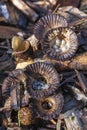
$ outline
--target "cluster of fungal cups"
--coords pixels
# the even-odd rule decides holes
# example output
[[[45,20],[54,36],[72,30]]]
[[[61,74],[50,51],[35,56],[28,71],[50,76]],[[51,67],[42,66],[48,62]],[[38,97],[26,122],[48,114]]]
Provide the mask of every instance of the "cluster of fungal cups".
[[[76,33],[70,28],[69,27],[67,20],[62,16],[61,16],[57,14],[50,14],[46,16],[41,18],[37,23],[34,30],[34,33],[37,39],[41,42],[41,46],[44,53],[49,57],[56,60],[67,60],[71,58],[76,52],[78,47],[78,42]]]
[[[18,117],[22,125],[29,125],[35,123],[34,120],[38,118],[45,120],[49,120],[58,118],[58,116],[62,110],[64,102],[63,96],[59,90],[59,86],[60,80],[59,75],[55,68],[51,65],[47,63],[43,62],[36,62],[34,63],[28,65],[28,66],[21,70],[16,70],[12,71],[9,75],[4,81],[2,87],[2,94],[6,103],[6,100],[10,97],[11,102],[9,103],[10,107],[8,107],[12,110],[13,109],[18,111]],[[41,44],[42,51],[49,57],[56,60],[66,60],[70,58],[74,55],[76,51],[78,46],[77,37],[74,31],[68,27],[68,24],[65,18],[57,14],[50,14],[46,16],[41,18],[36,24],[34,30],[34,34]]]

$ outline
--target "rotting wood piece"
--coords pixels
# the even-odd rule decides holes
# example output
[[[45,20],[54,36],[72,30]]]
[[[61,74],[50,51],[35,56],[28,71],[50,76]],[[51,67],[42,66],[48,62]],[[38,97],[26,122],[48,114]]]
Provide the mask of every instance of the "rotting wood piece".
[[[30,20],[34,22],[37,20],[38,16],[38,14],[33,10],[24,2],[21,0],[10,0],[13,4],[15,6],[25,14],[29,19]]]
[[[0,71],[10,71],[14,69],[15,69],[15,65],[12,59],[10,58],[9,60],[0,62]]]
[[[56,130],[61,130],[61,124],[66,128],[63,130],[72,130],[70,129],[78,130],[76,129],[81,130],[83,130],[82,123],[80,119],[80,111],[79,110],[74,108],[75,109],[72,109],[64,113],[65,114],[60,114],[60,115],[57,122]]]
[[[73,57],[72,59],[65,61],[59,61],[53,60],[48,58],[47,56],[41,59],[37,58],[39,59],[34,59],[35,62],[39,61],[42,62],[46,62],[50,64],[53,64],[57,71],[58,70],[59,71],[69,69],[85,70],[87,70],[87,52],[83,52],[85,53],[82,53],[78,55],[78,54]]]
[[[15,34],[16,36],[18,32],[24,32],[20,29],[15,27],[3,26],[0,25],[0,38],[3,39],[9,39],[13,37]]]

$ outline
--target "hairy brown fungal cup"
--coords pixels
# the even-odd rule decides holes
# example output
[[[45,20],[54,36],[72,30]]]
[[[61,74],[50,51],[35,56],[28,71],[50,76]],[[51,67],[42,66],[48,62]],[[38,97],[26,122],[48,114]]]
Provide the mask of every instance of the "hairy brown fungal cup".
[[[26,79],[26,75],[24,74],[22,70],[18,69],[19,70],[15,70],[9,73],[8,77],[6,78],[5,79],[2,85],[2,95],[6,97],[10,96],[10,93],[12,85],[17,82],[18,83],[22,82],[24,85],[25,87],[26,81],[25,83]]]
[[[51,30],[47,32],[43,39],[43,42],[41,43],[42,47],[44,53],[48,55],[48,57],[53,58],[51,59],[61,60],[65,60],[69,59],[76,53],[78,46],[78,42],[76,33],[71,29],[69,28],[54,28],[56,29],[51,29]]]
[[[63,97],[61,93],[59,93],[59,94],[51,96],[44,98],[37,99],[35,103],[34,102],[35,107],[38,117],[39,117],[45,120],[50,120],[54,118],[58,117],[58,116],[60,113],[62,109],[64,102]]]
[[[34,121],[33,117],[34,119],[33,113],[31,109],[27,107],[25,107],[21,108],[18,112],[18,117],[21,124],[27,126],[33,123]]]
[[[67,27],[68,25],[67,20],[62,16],[58,14],[49,14],[49,15],[42,17],[36,24],[34,29],[34,33],[36,37],[38,40],[42,40],[44,36],[49,30],[60,27]]]
[[[34,33],[37,39],[40,41],[41,45],[41,46],[43,53],[47,54],[47,56],[53,59],[58,60],[67,60],[71,58],[76,52],[78,47],[78,42],[76,33],[71,29],[68,27],[68,23],[66,19],[62,16],[58,14],[50,14],[46,16],[41,18],[37,23],[34,29]]]
[[[17,36],[14,36],[12,39],[12,45],[13,51],[13,55],[16,61],[19,62],[25,60],[29,59],[28,58],[28,50],[30,46],[29,42],[27,40],[25,41],[21,38]]]
[[[26,67],[24,71],[26,72],[28,78],[27,81],[27,88],[30,96],[33,97],[39,97],[37,98],[52,94],[56,89],[58,89],[59,82],[60,82],[58,73],[57,72],[54,67],[44,62],[38,62],[31,64]]]

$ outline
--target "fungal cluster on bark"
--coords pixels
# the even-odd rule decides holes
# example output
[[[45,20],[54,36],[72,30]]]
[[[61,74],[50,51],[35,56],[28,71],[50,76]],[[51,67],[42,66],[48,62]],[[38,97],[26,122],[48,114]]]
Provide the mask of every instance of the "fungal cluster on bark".
[[[29,125],[35,122],[33,121],[33,115],[35,119],[40,118],[44,120],[49,120],[57,118],[62,109],[64,103],[62,94],[58,92],[56,95],[56,91],[58,91],[60,82],[59,75],[56,70],[53,66],[48,64],[44,62],[37,62],[27,66],[27,67],[22,70],[16,70],[12,71],[4,81],[2,87],[2,93],[5,103],[5,104],[8,104],[6,108],[6,105],[3,108],[9,114],[8,109],[18,111],[18,114],[20,122],[23,125]],[[52,96],[53,95],[55,96]],[[29,113],[31,114],[28,114]]]
[[[37,22],[34,27],[34,34],[30,37],[25,40],[20,36],[15,36],[12,38],[12,42],[11,46],[13,50],[12,55],[16,62],[15,64],[17,65],[21,63],[25,64],[23,68],[21,69],[16,69],[10,72],[3,82],[2,87],[3,106],[0,109],[0,111],[3,111],[3,121],[5,117],[7,122],[7,125],[3,124],[7,127],[11,121],[11,119],[14,123],[16,118],[17,124],[23,126],[23,127],[32,126],[33,123],[36,127],[39,122],[41,122],[41,125],[47,124],[49,122],[53,123],[51,124],[56,124],[58,120],[58,124],[59,126],[61,112],[62,112],[64,104],[65,96],[63,93],[67,94],[67,90],[65,90],[65,88],[61,88],[61,84],[65,83],[67,79],[61,83],[62,79],[64,78],[61,73],[61,70],[67,69],[81,69],[84,67],[85,70],[87,70],[87,66],[86,65],[87,57],[83,64],[80,62],[82,62],[80,58],[85,56],[84,54],[80,57],[77,55],[75,56],[76,53],[78,48],[78,40],[76,32],[72,29],[72,26],[70,26],[66,18],[59,14],[49,13],[48,14],[40,18]],[[75,95],[77,90],[79,89],[73,90],[73,87],[66,85],[67,86],[62,86],[64,87],[69,86],[67,87],[74,92]],[[34,58],[31,63],[30,61],[31,53],[34,57]],[[78,71],[74,70],[77,75],[79,81],[81,79],[78,75]],[[71,84],[76,75],[73,75],[75,76],[69,78],[71,78]],[[41,58],[37,59],[38,57],[39,52],[40,50]],[[13,120],[12,113],[16,113],[14,118]],[[84,89],[85,84],[84,86],[83,82],[80,82],[84,88],[80,88]],[[63,119],[61,124],[65,124]],[[81,100],[86,99],[84,96]],[[78,86],[79,86],[78,82],[76,82]],[[86,52],[85,55],[86,57],[87,56]]]

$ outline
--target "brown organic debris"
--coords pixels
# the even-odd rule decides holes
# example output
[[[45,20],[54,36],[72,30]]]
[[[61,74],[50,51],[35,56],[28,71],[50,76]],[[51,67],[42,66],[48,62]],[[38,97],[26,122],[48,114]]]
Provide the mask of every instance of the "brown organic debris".
[[[21,0],[10,0],[15,6],[25,14],[29,17],[28,18],[34,22],[37,20],[38,16],[38,14],[28,6],[27,5],[26,3]]]
[[[4,38],[9,39],[10,39],[19,32],[23,31],[22,30],[14,27],[2,26],[0,26],[0,31],[1,29],[0,34],[0,38],[6,39]]]
[[[87,13],[87,2],[84,0],[80,1],[80,0],[75,1],[73,0],[42,0],[5,0],[1,0],[0,3],[0,130],[36,130],[83,130],[87,130]]]

